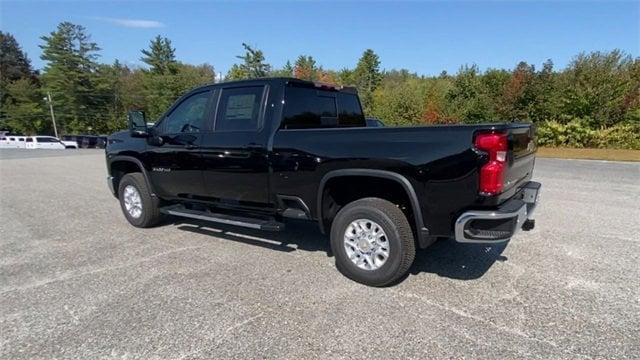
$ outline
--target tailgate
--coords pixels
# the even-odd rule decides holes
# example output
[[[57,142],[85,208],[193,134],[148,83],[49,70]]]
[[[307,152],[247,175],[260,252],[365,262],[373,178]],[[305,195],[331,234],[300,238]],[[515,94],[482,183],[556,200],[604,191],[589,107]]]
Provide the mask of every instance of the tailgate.
[[[508,165],[504,177],[504,192],[531,179],[534,166],[536,146],[535,143],[535,126],[528,124],[509,127],[508,130],[509,146]]]

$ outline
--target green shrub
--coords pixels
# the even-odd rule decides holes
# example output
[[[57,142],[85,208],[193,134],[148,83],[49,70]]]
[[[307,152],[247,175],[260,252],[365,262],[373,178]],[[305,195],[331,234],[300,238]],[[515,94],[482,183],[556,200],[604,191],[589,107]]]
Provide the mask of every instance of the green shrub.
[[[583,119],[575,118],[563,124],[556,121],[547,121],[538,125],[537,136],[538,134],[538,145],[545,146],[562,146],[582,148],[583,147],[589,147],[593,145],[593,141],[597,132],[589,128],[588,119]]]
[[[538,144],[540,146],[584,148],[582,147],[601,148],[640,149],[640,124],[636,123],[620,123],[608,128],[594,130],[589,127],[589,119],[574,118],[565,123],[554,121],[546,121],[539,124],[537,128]]]
[[[631,149],[640,150],[640,124],[622,123],[609,128],[597,131],[594,140],[595,147],[604,148],[610,148]]]

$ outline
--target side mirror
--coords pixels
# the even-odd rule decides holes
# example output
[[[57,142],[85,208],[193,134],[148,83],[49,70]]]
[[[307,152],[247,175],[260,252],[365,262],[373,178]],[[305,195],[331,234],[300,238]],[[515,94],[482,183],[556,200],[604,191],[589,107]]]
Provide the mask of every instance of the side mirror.
[[[136,137],[148,137],[148,131],[145,114],[143,111],[135,110],[128,112],[128,124],[131,136]]]

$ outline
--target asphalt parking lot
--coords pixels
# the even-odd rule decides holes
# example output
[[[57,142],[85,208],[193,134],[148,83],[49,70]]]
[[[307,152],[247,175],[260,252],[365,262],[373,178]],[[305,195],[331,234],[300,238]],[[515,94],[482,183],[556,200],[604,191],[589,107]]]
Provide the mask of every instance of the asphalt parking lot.
[[[88,150],[56,151],[0,150],[0,359],[68,358],[219,359],[286,358],[338,359],[371,357],[386,358],[638,358],[640,354],[640,163],[538,159],[534,178],[543,183],[542,201],[537,211],[537,229],[520,235],[505,246],[489,247],[442,241],[418,254],[410,276],[394,287],[378,289],[361,286],[340,275],[327,253],[328,240],[317,232],[315,224],[291,223],[283,233],[263,233],[243,229],[185,221],[144,230],[129,226],[105,183],[104,152]]]

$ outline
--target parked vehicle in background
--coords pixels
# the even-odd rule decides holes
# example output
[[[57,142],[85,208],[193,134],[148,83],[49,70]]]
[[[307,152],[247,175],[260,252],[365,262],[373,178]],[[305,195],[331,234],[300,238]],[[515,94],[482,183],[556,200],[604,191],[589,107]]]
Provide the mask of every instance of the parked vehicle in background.
[[[74,141],[62,141],[57,138],[49,136],[33,136],[29,137],[26,137],[26,148],[31,149],[78,149],[78,144]]]
[[[26,138],[25,136],[17,135],[8,135],[4,136],[0,136],[0,148],[25,148],[26,146],[25,140]]]
[[[64,135],[62,138],[63,141],[74,141],[78,143],[79,148],[106,148],[107,136],[99,135]]]
[[[79,147],[78,143],[76,141],[68,140],[58,140],[65,145],[67,149],[78,149]]]
[[[124,216],[135,227],[149,227],[157,224],[165,214],[271,231],[282,230],[285,218],[315,220],[321,231],[330,235],[330,243],[337,267],[345,276],[367,285],[382,286],[391,284],[407,273],[414,259],[416,248],[426,248],[440,238],[449,236],[462,243],[498,244],[507,241],[520,229],[529,230],[534,226],[532,215],[541,184],[531,181],[535,159],[535,129],[531,124],[515,123],[409,127],[368,127],[355,89],[286,78],[272,78],[223,83],[196,88],[179,99],[152,128],[147,127],[144,112],[134,111],[129,113],[129,130],[111,135],[106,151],[109,188],[120,201]]]
[[[385,126],[383,122],[377,118],[369,117],[367,118],[366,119],[366,126],[369,127],[383,127]]]

